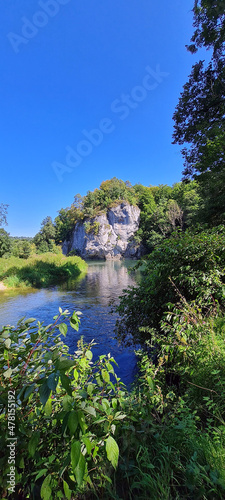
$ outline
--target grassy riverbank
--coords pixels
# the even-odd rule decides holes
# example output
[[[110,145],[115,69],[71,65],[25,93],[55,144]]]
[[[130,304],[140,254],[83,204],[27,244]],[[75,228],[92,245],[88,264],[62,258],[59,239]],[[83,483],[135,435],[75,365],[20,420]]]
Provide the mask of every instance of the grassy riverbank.
[[[66,257],[61,254],[46,253],[44,254],[31,257],[26,260],[15,257],[11,257],[7,259],[1,258],[0,261],[0,280],[3,286],[2,288],[20,288],[32,287],[36,288],[47,287],[58,283],[69,278],[75,278],[87,270],[87,264],[79,256]]]

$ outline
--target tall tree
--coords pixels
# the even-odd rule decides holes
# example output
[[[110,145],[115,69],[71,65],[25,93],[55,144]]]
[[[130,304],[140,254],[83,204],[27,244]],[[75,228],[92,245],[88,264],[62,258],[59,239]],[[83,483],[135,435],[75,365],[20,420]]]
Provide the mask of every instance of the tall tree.
[[[40,253],[44,253],[50,251],[52,251],[54,247],[55,237],[56,231],[52,221],[52,218],[49,216],[42,221],[40,231],[34,236],[33,241],[35,244],[37,248]]]
[[[196,52],[201,46],[212,50],[211,62],[206,66],[202,60],[194,65],[188,81],[185,85],[174,114],[175,125],[174,129],[173,142],[184,146],[182,153],[184,160],[184,179],[188,180],[192,178],[198,181],[201,195],[204,201],[204,211],[205,219],[214,222],[219,222],[223,220],[225,215],[225,56],[224,52],[225,46],[225,1],[211,0],[196,0],[193,11],[195,31],[191,40],[191,44],[187,47],[189,51]]]

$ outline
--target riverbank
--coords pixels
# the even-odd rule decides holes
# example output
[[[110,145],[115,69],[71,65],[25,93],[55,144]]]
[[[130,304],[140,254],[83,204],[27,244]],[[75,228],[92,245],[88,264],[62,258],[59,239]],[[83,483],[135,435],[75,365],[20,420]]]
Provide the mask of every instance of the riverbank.
[[[46,253],[41,255],[36,255],[25,260],[17,257],[11,257],[7,259],[0,258],[0,290],[5,291],[11,289],[22,289],[30,287],[37,288],[47,287],[61,282],[70,278],[75,278],[87,271],[88,266],[86,262],[78,256],[66,257],[61,254]]]

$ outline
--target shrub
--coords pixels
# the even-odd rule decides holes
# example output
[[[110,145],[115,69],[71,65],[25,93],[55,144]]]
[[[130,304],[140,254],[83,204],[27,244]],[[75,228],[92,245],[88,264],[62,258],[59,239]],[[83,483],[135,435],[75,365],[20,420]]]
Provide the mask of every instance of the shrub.
[[[11,462],[15,470],[16,498],[23,497],[48,499],[71,498],[71,494],[77,494],[85,489],[92,490],[94,485],[99,488],[107,481],[111,481],[110,477],[118,465],[119,449],[115,438],[118,425],[125,416],[121,411],[122,384],[114,372],[114,360],[110,355],[101,357],[93,364],[92,359],[92,343],[86,346],[81,339],[78,343],[78,349],[74,355],[68,355],[68,347],[63,344],[59,335],[66,335],[68,318],[71,327],[77,332],[80,320],[78,312],[69,317],[69,313],[60,309],[52,324],[45,327],[39,322],[34,326],[34,319],[21,320],[16,327],[4,327],[0,333],[1,397],[1,434],[0,449],[2,450],[0,462],[1,476],[1,493],[5,498],[6,490],[10,491],[7,481]],[[16,459],[7,446],[9,436],[16,438]],[[13,457],[10,463],[9,456]]]
[[[132,334],[134,341],[141,341],[150,336],[140,332],[139,327],[159,328],[163,313],[167,308],[168,303],[175,303],[179,301],[179,291],[188,301],[196,299],[205,309],[213,302],[217,301],[220,305],[224,304],[225,262],[225,229],[223,225],[212,229],[195,234],[188,231],[184,234],[179,232],[175,233],[158,246],[147,258],[141,261],[144,266],[142,281],[139,285],[128,290],[121,300],[117,310],[121,316],[121,320],[117,326],[120,337],[125,338],[127,332]]]

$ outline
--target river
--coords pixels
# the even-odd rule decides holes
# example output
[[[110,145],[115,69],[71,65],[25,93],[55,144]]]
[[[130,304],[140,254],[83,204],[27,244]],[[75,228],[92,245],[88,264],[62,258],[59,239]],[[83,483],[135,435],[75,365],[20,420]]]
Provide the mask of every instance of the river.
[[[70,352],[73,353],[77,346],[77,341],[83,334],[85,343],[94,339],[97,344],[94,348],[93,352],[95,360],[99,355],[111,353],[117,362],[119,366],[115,371],[125,384],[129,386],[133,380],[136,372],[136,357],[132,349],[122,345],[116,340],[113,332],[117,316],[115,312],[111,314],[112,302],[118,303],[118,298],[126,287],[136,285],[136,273],[128,274],[128,267],[134,265],[134,261],[123,260],[125,261],[88,261],[88,271],[86,275],[75,280],[66,282],[59,286],[46,289],[28,291],[20,293],[10,292],[0,292],[0,327],[7,324],[15,325],[22,316],[36,318],[46,324],[53,323],[52,319],[58,312],[58,308],[67,309],[71,312],[78,310],[82,312],[80,328],[78,333],[70,327],[64,341],[69,347]]]

